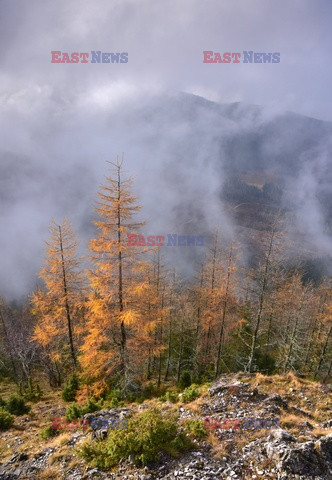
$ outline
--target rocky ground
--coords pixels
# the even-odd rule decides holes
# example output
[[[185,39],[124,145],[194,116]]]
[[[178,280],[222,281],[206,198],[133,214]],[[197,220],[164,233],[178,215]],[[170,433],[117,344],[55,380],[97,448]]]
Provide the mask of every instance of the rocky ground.
[[[162,455],[158,463],[139,470],[128,458],[121,461],[116,472],[104,472],[86,465],[76,454],[76,447],[92,434],[91,430],[66,433],[46,441],[40,440],[37,428],[38,416],[64,415],[64,408],[50,405],[36,406],[34,416],[19,417],[16,429],[1,433],[1,447],[0,480],[33,479],[107,479],[166,480],[265,479],[332,480],[332,385],[322,385],[293,377],[264,377],[260,375],[237,375],[223,376],[200,398],[188,404],[176,403],[180,423],[187,418],[203,419],[209,416],[221,420],[228,418],[280,418],[281,429],[244,430],[237,428],[210,430],[208,436],[202,440],[195,440],[196,449],[177,458]],[[106,410],[89,415],[112,419],[119,419],[143,409],[150,408],[157,402],[148,401],[140,405],[133,404],[125,408]],[[97,432],[92,436],[103,437],[107,432]],[[165,408],[175,407],[166,403],[159,405]]]

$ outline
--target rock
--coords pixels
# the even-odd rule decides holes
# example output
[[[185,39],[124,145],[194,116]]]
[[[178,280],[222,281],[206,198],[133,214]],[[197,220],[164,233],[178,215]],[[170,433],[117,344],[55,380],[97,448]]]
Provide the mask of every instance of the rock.
[[[297,442],[296,438],[295,437],[284,430],[282,429],[278,429],[276,430],[272,430],[271,433],[268,438],[268,441],[271,440],[288,443],[291,442]]]
[[[28,459],[29,457],[28,455],[22,452],[23,453],[18,453],[13,456],[8,462],[10,464],[16,462],[24,461]]]
[[[311,414],[297,407],[292,407],[291,406],[290,411],[298,415],[305,416],[312,419],[314,418]]]
[[[315,445],[313,441],[311,441],[297,446],[293,449],[289,449],[286,454],[282,460],[280,465],[281,469],[293,474],[304,475],[311,476],[320,475],[325,469],[319,456],[315,448]]]
[[[274,404],[279,406],[280,407],[287,408],[288,406],[288,402],[278,394],[273,394],[275,395],[270,395],[266,398],[263,400],[263,404]]]
[[[332,419],[331,419],[329,420],[328,420],[322,423],[321,426],[323,428],[332,428]]]
[[[280,429],[272,432],[268,437],[268,441],[265,445],[265,450],[267,455],[275,464],[280,474],[303,475],[305,479],[313,477],[320,476],[319,478],[332,478],[332,475],[329,477],[327,472],[331,472],[332,462],[332,434],[323,437],[315,444],[312,440],[304,443],[299,444],[293,436]]]
[[[91,440],[104,440],[107,438],[108,432],[108,428],[101,428],[94,430],[91,435]]]
[[[332,384],[328,384],[324,385],[321,385],[321,389],[323,393],[332,393]]]
[[[301,426],[309,430],[313,430],[313,428],[314,428],[312,424],[307,421],[306,421],[302,423]]]
[[[326,461],[332,463],[332,433],[321,438],[318,443],[321,453]],[[331,476],[332,478],[332,473]]]
[[[0,473],[0,480],[15,480],[19,478],[15,473],[5,472],[4,473]]]
[[[209,390],[210,396],[214,396],[224,391],[229,391],[232,393],[239,393],[240,390],[249,388],[250,386],[249,384],[239,381],[232,382],[228,382],[224,383],[226,382],[222,380],[216,382],[211,386]]]
[[[285,431],[281,429],[277,429],[279,430],[272,431],[270,435],[268,436],[267,441],[265,445],[265,449],[267,457],[272,460],[281,468],[281,462],[290,451],[290,444],[297,442],[296,438],[289,434]]]

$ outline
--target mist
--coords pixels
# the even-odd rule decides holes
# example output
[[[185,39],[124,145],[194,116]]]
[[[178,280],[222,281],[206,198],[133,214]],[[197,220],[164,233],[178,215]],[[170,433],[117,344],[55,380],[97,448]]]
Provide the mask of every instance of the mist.
[[[291,5],[259,0],[221,5],[215,0],[205,5],[200,2],[102,1],[60,1],[55,4],[36,0],[29,2],[3,0],[0,4],[0,32],[2,40],[0,86],[0,225],[0,294],[12,299],[28,293],[36,286],[36,275],[44,260],[43,251],[51,217],[61,222],[64,216],[69,217],[78,233],[82,252],[95,232],[92,223],[97,192],[109,171],[109,163],[124,153],[125,173],[135,178],[135,191],[143,207],[142,216],[148,223],[144,230],[145,235],[188,234],[209,236],[217,228],[229,239],[248,229],[233,214],[237,196],[231,202],[225,189],[238,178],[248,184],[248,176],[265,176],[261,184],[270,184],[282,191],[276,206],[289,211],[290,238],[310,255],[331,255],[331,127],[330,64],[323,59],[329,55],[331,6],[329,2],[294,1]],[[281,51],[281,63],[274,65],[205,65],[202,53],[206,49],[240,51]],[[97,51],[124,51],[129,53],[128,64],[51,64],[51,51]],[[172,249],[173,260],[183,272],[190,273],[201,252],[198,248]]]

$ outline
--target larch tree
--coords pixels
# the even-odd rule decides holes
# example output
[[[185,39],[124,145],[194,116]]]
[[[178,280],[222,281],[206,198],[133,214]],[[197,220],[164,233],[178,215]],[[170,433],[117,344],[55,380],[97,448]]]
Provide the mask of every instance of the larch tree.
[[[49,239],[46,243],[46,256],[45,265],[41,270],[39,276],[44,281],[45,287],[32,295],[33,312],[37,318],[37,322],[34,333],[34,338],[45,350],[53,361],[58,362],[62,359],[65,363],[64,355],[67,351],[75,370],[77,366],[77,346],[75,340],[79,332],[84,309],[84,291],[85,285],[84,276],[80,268],[80,260],[77,254],[78,245],[74,231],[68,219],[64,219],[61,225],[52,220],[49,227],[50,235]]]
[[[12,372],[13,378],[17,383],[18,379],[18,375],[14,352],[14,345],[15,347],[14,339],[12,333],[12,328],[9,327],[13,325],[12,320],[8,326],[8,322],[7,318],[12,314],[11,310],[4,300],[0,297],[0,331],[1,335],[0,352],[0,358],[5,358],[7,355],[10,360],[10,365]]]
[[[118,162],[113,165],[113,175],[106,178],[106,182],[98,193],[99,201],[96,209],[99,219],[94,222],[98,230],[96,238],[92,239],[89,246],[93,267],[89,273],[91,292],[89,300],[89,318],[87,326],[87,334],[82,348],[81,363],[85,375],[92,383],[94,393],[99,393],[105,390],[108,380],[115,377],[121,378],[122,389],[126,389],[131,381],[130,358],[128,347],[131,343],[134,328],[139,322],[140,317],[135,300],[135,292],[138,260],[142,249],[137,246],[132,246],[128,240],[128,234],[135,232],[142,226],[143,222],[136,222],[132,219],[141,209],[132,193],[133,178],[122,178],[122,162]]]
[[[324,364],[328,365],[326,369],[327,371],[325,379],[330,375],[332,366],[332,288],[330,288],[326,297],[326,301],[324,305],[324,309],[321,316],[321,322],[322,339],[318,338],[319,354],[317,365],[315,371],[315,378],[319,375],[324,365]]]
[[[301,272],[295,272],[287,278],[283,284],[278,289],[275,299],[275,315],[278,325],[278,349],[277,362],[284,373],[288,370],[300,371],[303,366],[303,359],[305,352],[306,339],[311,318],[313,317],[317,308],[312,286],[310,282],[304,283]]]
[[[143,262],[138,263],[140,270],[140,275],[137,281],[137,285],[134,291],[137,302],[137,309],[140,315],[140,321],[135,333],[136,339],[135,343],[138,348],[135,364],[142,365],[143,358],[146,363],[146,373],[147,379],[151,379],[154,374],[157,374],[157,385],[160,386],[162,370],[164,359],[165,341],[166,319],[169,313],[169,291],[167,271],[162,262],[159,246],[156,252],[152,251],[153,255],[149,263]]]
[[[213,356],[212,347],[215,342],[216,337],[215,337],[218,312],[220,308],[220,293],[219,289],[222,272],[222,268],[220,262],[220,258],[221,252],[218,239],[218,232],[216,232],[213,241],[213,246],[209,249],[209,253],[207,257],[205,266],[203,268],[203,277],[200,282],[199,295],[200,299],[201,323],[203,334],[202,338],[200,370],[201,375],[209,365],[211,366],[213,362]]]
[[[323,320],[329,298],[329,286],[327,281],[325,278],[315,291],[317,298],[317,306],[316,310],[309,321],[304,350],[305,350],[304,363],[303,365],[304,371],[308,374],[315,372],[315,366],[317,362],[318,350],[320,342],[318,341],[323,325]]]
[[[237,316],[235,296],[238,282],[236,272],[238,268],[238,248],[234,242],[230,243],[223,238],[219,239],[217,232],[213,239],[213,244],[201,268],[198,283],[191,293],[193,308],[193,315],[195,319],[195,330],[193,336],[193,350],[195,358],[194,364],[200,364],[200,375],[207,369],[217,377],[221,371],[223,343],[229,332],[236,325],[233,316]]]
[[[280,274],[280,268],[283,249],[283,245],[284,233],[282,229],[282,222],[278,217],[270,226],[261,239],[262,244],[260,261],[258,266],[254,273],[253,283],[254,287],[253,304],[255,307],[256,313],[252,311],[251,318],[252,331],[250,351],[248,361],[246,368],[247,372],[252,372],[255,368],[255,357],[260,347],[260,339],[262,328],[265,322],[265,315],[267,308],[267,300],[276,280]]]
[[[217,337],[217,352],[215,364],[215,377],[217,378],[220,373],[222,354],[222,348],[225,332],[227,325],[227,318],[232,308],[234,310],[236,303],[235,298],[238,282],[235,274],[238,269],[238,248],[233,241],[231,243],[228,250],[223,252],[221,260],[223,267],[223,276],[220,288],[221,301],[220,310],[218,313],[218,325],[219,331]]]
[[[164,381],[167,382],[172,372],[173,356],[174,344],[176,328],[175,322],[176,312],[179,310],[180,296],[178,293],[180,289],[179,280],[174,269],[172,273],[172,278],[170,282],[168,292],[169,292],[168,299],[167,327],[166,332],[166,341],[167,345],[166,347],[167,355],[165,372]]]

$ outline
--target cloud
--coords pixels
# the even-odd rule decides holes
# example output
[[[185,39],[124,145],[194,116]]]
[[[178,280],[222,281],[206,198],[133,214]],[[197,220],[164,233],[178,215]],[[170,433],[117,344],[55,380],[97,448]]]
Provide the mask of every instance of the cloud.
[[[125,151],[126,169],[136,177],[136,187],[155,234],[172,233],[164,230],[184,225],[193,229],[210,230],[219,223],[228,234],[232,234],[233,225],[220,200],[220,191],[225,181],[226,139],[248,136],[287,109],[314,117],[331,120],[330,67],[329,59],[331,4],[327,1],[297,0],[291,3],[260,0],[230,2],[187,0],[98,1],[64,0],[49,2],[42,0],[0,0],[0,117],[1,223],[3,233],[0,246],[3,253],[0,290],[14,296],[30,289],[32,277],[42,262],[42,249],[50,217],[60,221],[64,215],[71,216],[85,243],[92,231],[88,221],[92,218],[96,192],[106,172],[106,161]],[[218,51],[281,51],[281,64],[204,64],[202,51],[207,49]],[[129,52],[129,63],[123,64],[51,64],[51,50],[89,52],[96,49],[106,52]],[[221,107],[176,92],[190,92],[221,103],[242,102],[239,106]],[[310,167],[301,177],[306,183],[313,175],[312,200],[321,187]],[[310,206],[321,231],[320,211],[313,200]],[[271,152],[278,151],[280,138],[277,134]],[[289,140],[283,134],[282,141],[293,143],[293,133],[290,129]],[[322,164],[327,162],[326,151],[321,154]],[[263,105],[264,109],[258,110],[249,104]],[[295,203],[297,209],[301,203],[299,196]]]

